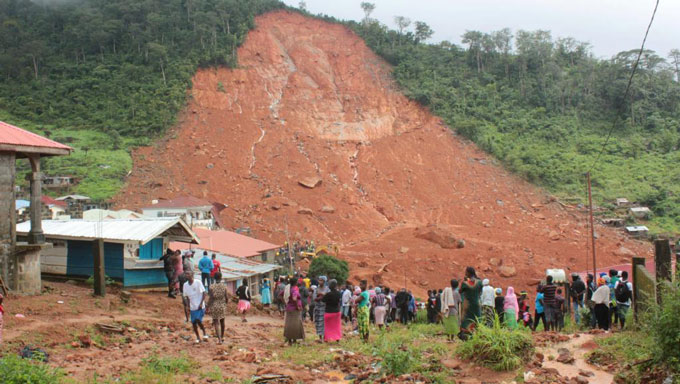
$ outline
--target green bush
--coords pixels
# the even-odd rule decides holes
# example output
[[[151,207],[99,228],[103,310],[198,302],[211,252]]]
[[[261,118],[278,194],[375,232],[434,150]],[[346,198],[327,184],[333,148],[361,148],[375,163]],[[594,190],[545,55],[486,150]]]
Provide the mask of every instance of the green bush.
[[[651,307],[649,313],[645,315],[643,321],[647,332],[654,340],[652,347],[652,356],[657,363],[667,366],[670,370],[680,373],[680,318],[678,315],[680,312],[680,283],[676,281],[675,283],[669,283],[662,290],[662,299],[660,305]]]
[[[401,345],[395,345],[389,349],[389,353],[385,353],[383,356],[382,367],[383,372],[387,374],[392,374],[397,376],[414,371],[414,366],[417,361],[413,355],[411,350]]]
[[[60,378],[64,376],[62,371],[55,369],[44,363],[20,358],[17,355],[9,354],[0,359],[0,381],[4,384],[55,384],[60,382]]]
[[[487,367],[496,371],[507,371],[519,368],[530,358],[534,350],[531,335],[523,330],[511,330],[501,326],[497,317],[493,327],[488,327],[483,324],[479,324],[470,339],[460,345],[456,350],[457,354],[463,358],[471,360],[480,365]]]
[[[188,373],[195,364],[185,356],[177,357],[162,357],[154,353],[142,360],[141,366],[156,373],[167,374]]]
[[[343,285],[349,276],[349,267],[347,261],[341,260],[329,255],[323,255],[312,260],[309,269],[309,275],[315,277],[323,275],[328,277],[328,279],[336,279],[339,285]]]

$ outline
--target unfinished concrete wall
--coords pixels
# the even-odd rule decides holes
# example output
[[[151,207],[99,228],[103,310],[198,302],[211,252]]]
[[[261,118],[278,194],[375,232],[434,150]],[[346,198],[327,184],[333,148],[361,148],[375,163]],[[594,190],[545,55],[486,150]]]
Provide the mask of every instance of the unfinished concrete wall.
[[[13,251],[15,243],[15,233],[16,227],[14,191],[15,169],[15,157],[14,153],[8,152],[0,152],[0,275],[9,286],[15,279],[14,272],[14,260]]]
[[[35,248],[22,250],[16,253],[15,259],[16,265],[16,279],[14,284],[16,292],[21,294],[30,295],[40,294],[41,290],[41,272],[40,261],[41,247],[33,247]]]

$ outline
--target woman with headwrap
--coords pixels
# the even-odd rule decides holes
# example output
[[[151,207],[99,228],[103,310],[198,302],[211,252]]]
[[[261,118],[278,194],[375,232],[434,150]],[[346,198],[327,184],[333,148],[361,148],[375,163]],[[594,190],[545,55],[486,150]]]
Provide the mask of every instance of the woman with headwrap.
[[[331,279],[328,284],[330,291],[321,299],[325,306],[324,321],[324,341],[339,341],[342,337],[341,305],[342,293],[337,288],[337,282],[335,279]]]
[[[598,289],[592,294],[592,300],[594,304],[594,312],[598,327],[605,330],[609,330],[609,312],[610,290],[604,278],[600,277],[597,280]]]
[[[374,311],[375,323],[380,330],[384,327],[386,314],[387,314],[387,309],[389,305],[389,297],[382,293],[382,289],[380,287],[376,287],[375,290],[376,295],[371,299],[372,306],[374,306]]]
[[[364,341],[368,341],[369,337],[369,318],[370,300],[370,296],[367,290],[367,284],[366,280],[362,280],[360,284],[361,293],[356,297],[355,302],[357,306],[357,318],[358,330],[360,335]]]
[[[452,339],[458,334],[460,325],[459,322],[459,312],[462,299],[458,290],[459,286],[459,281],[453,278],[450,282],[450,286],[444,289],[441,295],[441,306],[439,310],[441,311],[443,317],[442,321],[444,326],[445,332],[448,337]]]
[[[518,325],[517,321],[519,314],[519,307],[517,297],[514,292],[514,288],[508,286],[506,295],[504,301],[504,306],[505,320],[507,325],[509,329],[516,329]]]
[[[494,308],[496,316],[498,316],[499,322],[502,326],[504,323],[504,298],[502,288],[495,288]]]
[[[297,278],[292,277],[285,289],[283,299],[286,304],[285,309],[284,336],[285,340],[290,344],[294,343],[298,340],[304,339],[304,330],[301,313],[303,308],[302,301],[299,291]]]
[[[465,272],[465,278],[461,284],[460,292],[463,300],[463,319],[461,325],[461,330],[467,333],[471,333],[474,329],[474,325],[481,316],[481,311],[479,303],[482,287],[482,282],[478,279],[474,267],[468,266]]]
[[[322,300],[325,294],[326,294],[330,291],[327,285],[327,276],[319,276],[318,281],[319,285],[314,292],[314,320],[316,331],[317,336],[319,337],[319,341],[323,341],[324,333],[324,324],[325,304]]]

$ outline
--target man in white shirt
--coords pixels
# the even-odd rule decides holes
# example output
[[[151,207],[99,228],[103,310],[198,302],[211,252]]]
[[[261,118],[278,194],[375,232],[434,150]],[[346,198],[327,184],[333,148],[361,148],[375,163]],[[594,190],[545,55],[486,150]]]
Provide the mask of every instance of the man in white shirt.
[[[187,280],[184,284],[183,289],[183,296],[187,299],[190,311],[190,318],[196,337],[196,343],[200,343],[200,337],[198,329],[199,327],[203,332],[203,339],[207,340],[208,336],[202,322],[205,312],[205,302],[206,294],[205,289],[201,281],[195,280],[193,274],[187,274]]]
[[[490,283],[488,279],[483,279],[483,286],[481,295],[482,313],[485,323],[488,327],[492,327],[494,323],[495,317],[494,304],[495,306],[495,299],[494,288],[488,283]]]
[[[346,323],[349,319],[350,309],[350,303],[352,295],[352,293],[349,287],[350,286],[346,286],[344,292],[343,290],[342,299],[342,317]]]

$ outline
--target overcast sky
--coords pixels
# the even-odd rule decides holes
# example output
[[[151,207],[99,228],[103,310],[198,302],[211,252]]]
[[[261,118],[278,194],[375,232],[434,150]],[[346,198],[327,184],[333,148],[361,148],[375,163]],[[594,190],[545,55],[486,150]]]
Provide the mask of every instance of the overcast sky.
[[[655,0],[370,0],[377,6],[372,17],[394,29],[394,15],[403,15],[414,21],[423,21],[429,24],[435,32],[431,42],[447,40],[460,45],[460,37],[467,29],[488,32],[508,27],[515,31],[521,29],[529,30],[544,29],[552,31],[553,37],[571,37],[591,43],[595,56],[608,58],[621,51],[639,47],[654,7]],[[680,0],[661,0],[646,46],[665,57],[672,48],[680,48]],[[360,6],[361,0],[305,0],[309,11],[314,14],[323,13],[337,18],[359,20],[364,17]],[[300,0],[283,0],[287,5],[298,6]]]

